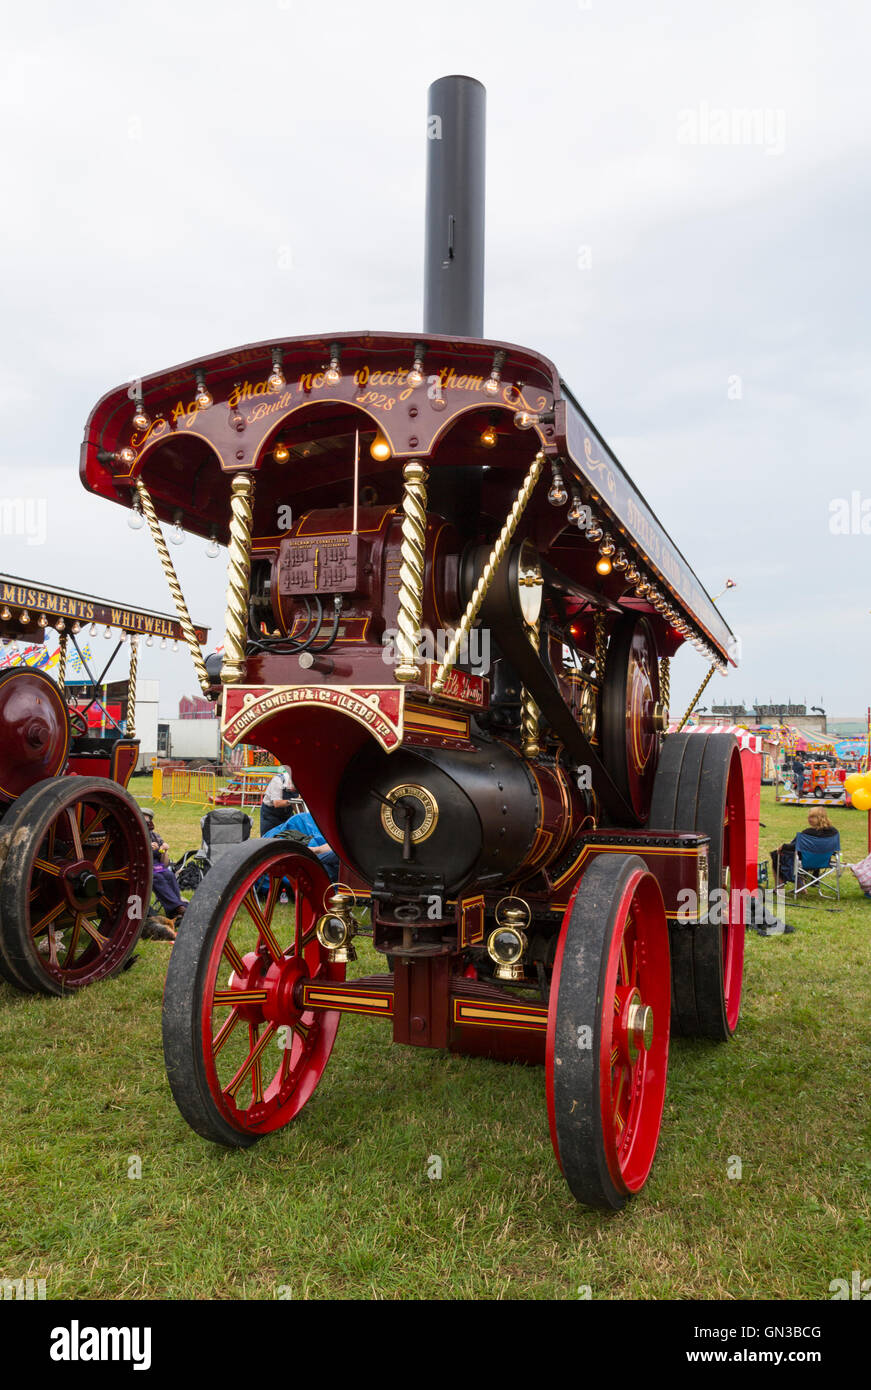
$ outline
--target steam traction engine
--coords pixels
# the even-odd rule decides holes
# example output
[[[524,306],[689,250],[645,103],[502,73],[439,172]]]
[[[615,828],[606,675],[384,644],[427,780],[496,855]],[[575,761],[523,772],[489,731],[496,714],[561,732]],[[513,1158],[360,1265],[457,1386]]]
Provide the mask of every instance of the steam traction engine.
[[[184,634],[176,620],[150,611],[116,607],[108,601],[0,575],[0,637],[41,647],[48,627],[56,629],[59,638],[55,679],[36,667],[17,665],[0,670],[0,977],[20,992],[63,995],[120,972],[137,943],[151,894],[152,868],[149,837],[137,803],[126,789],[137,760],[139,744],[135,736],[135,694],[139,636],[177,639]],[[129,639],[130,661],[126,723],[123,729],[105,713],[99,727],[91,730],[87,716],[94,699],[77,708],[66,682],[67,656],[75,654],[98,690],[119,648]],[[94,681],[77,636],[89,630],[117,640],[100,675]],[[206,638],[206,628],[193,634]]]
[[[314,854],[273,839],[244,847],[213,870],[195,895],[171,959],[165,999],[165,1044],[170,1083],[183,1114],[200,1134],[242,1146],[290,1121],[315,1090],[344,1012],[384,1016],[397,1042],[546,1064],[548,1110],[556,1155],[577,1198],[616,1207],[643,1184],[653,1158],[663,1106],[669,1031],[727,1039],[738,1021],[744,925],[727,912],[707,913],[707,883],[743,888],[746,861],[741,762],[732,736],[667,736],[668,659],[688,639],[719,665],[728,659],[731,634],[685,562],[546,358],[505,343],[382,334],[260,344],[144,380],[146,428],[134,428],[125,388],[101,400],[89,421],[81,466],[87,487],[143,511],[157,537],[161,519],[229,545],[227,630],[220,680],[196,650],[203,689],[222,699],[225,740],[258,743],[287,764],[317,823],[348,869],[332,886]],[[387,958],[383,975],[345,980],[363,902],[370,904],[373,943]]]
[[[287,764],[323,834],[342,858],[342,882],[331,883],[315,854],[275,838],[229,852],[196,892],[171,957],[164,1002],[164,1044],[170,1087],[183,1116],[201,1136],[242,1147],[290,1122],[316,1089],[344,1013],[384,1017],[398,1043],[545,1064],[548,1115],[556,1157],[577,1200],[614,1209],[642,1187],[654,1157],[663,1107],[670,1031],[727,1040],[739,1017],[744,929],[738,912],[708,912],[708,885],[743,888],[747,856],[741,765],[733,737],[665,734],[670,657],[690,640],[717,666],[729,660],[731,634],[691,570],[547,358],[509,343],[484,341],[475,314],[475,273],[458,293],[468,317],[430,291],[423,335],[354,333],[253,344],[142,379],[134,402],[124,386],[100,400],[87,424],[81,474],[88,489],[142,512],[160,546],[162,520],[229,547],[226,634],[222,665],[195,655],[203,689],[221,700],[224,739],[259,744]],[[468,181],[445,217],[439,169],[430,164],[431,277],[454,276],[475,237],[463,237]],[[451,139],[474,134],[478,83],[461,87],[432,158],[449,160]],[[383,973],[346,979],[356,936],[367,932],[386,961]]]

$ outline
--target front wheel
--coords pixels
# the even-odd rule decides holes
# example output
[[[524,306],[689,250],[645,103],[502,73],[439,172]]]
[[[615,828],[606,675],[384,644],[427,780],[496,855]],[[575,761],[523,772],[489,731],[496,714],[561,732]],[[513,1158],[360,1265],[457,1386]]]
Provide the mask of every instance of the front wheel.
[[[6,978],[24,991],[55,995],[67,994],[114,975],[124,967],[137,943],[150,898],[152,879],[150,841],[139,807],[128,791],[107,779],[70,776],[45,780],[25,792],[10,809],[3,821],[1,853],[5,854],[0,883],[0,950]]]
[[[557,947],[550,992],[546,1052],[546,1092],[552,1142],[557,1160],[575,1198],[588,1206],[617,1210],[645,1184],[656,1151],[664,1102],[669,1043],[670,1003],[669,937],[662,895],[657,882],[638,856],[601,855],[587,869],[566,912]]]
[[[229,849],[196,891],[191,900],[169,962],[163,1005],[163,1041],[167,1074],[174,1099],[186,1122],[204,1138],[232,1147],[244,1147],[293,1120],[311,1096],[325,1068],[338,1030],[340,1012],[303,1009],[299,996],[304,979],[343,980],[346,967],[328,962],[314,930],[330,880],[316,856],[306,849],[276,840],[263,840]]]

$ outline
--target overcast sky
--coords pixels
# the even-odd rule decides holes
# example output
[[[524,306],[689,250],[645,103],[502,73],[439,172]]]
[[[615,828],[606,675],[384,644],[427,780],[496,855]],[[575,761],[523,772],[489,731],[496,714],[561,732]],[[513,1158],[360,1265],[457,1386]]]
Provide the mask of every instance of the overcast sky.
[[[438,76],[462,71],[488,88],[486,332],[549,354],[712,594],[736,579],[720,606],[744,646],[740,671],[712,680],[702,704],[803,700],[837,714],[860,714],[870,699],[871,535],[861,535],[862,500],[871,514],[869,320],[871,13],[856,0],[651,3],[561,0],[385,5],[266,0],[134,4],[77,0],[77,4],[3,5],[0,90],[3,160],[0,498],[30,498],[45,508],[45,535],[3,535],[2,571],[169,611],[172,605],[148,534],[127,529],[125,511],[85,494],[76,475],[87,412],[110,386],[192,357],[267,337],[370,328],[411,332],[421,327],[426,88]],[[225,559],[206,560],[203,542],[191,537],[174,553],[193,616],[222,640]],[[197,687],[188,655],[141,649],[140,675],[160,678],[164,713]],[[672,708],[682,710],[706,670],[692,648],[673,662]],[[852,500],[856,534],[832,534],[831,507]]]

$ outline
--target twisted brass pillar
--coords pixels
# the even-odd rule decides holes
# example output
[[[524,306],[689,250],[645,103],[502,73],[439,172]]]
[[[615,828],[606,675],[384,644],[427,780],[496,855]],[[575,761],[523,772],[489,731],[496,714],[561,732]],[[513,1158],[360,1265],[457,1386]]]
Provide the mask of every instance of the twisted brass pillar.
[[[416,680],[420,677],[419,651],[423,596],[427,494],[426,487],[428,471],[420,462],[413,460],[405,465],[403,472],[404,483],[400,578],[397,649],[400,660],[394,672],[395,680],[404,683]]]
[[[59,635],[59,658],[57,676],[57,682],[60,693],[63,697],[65,693],[66,663],[67,655],[67,631],[62,631]]]
[[[138,638],[131,633],[130,640],[130,650],[128,683],[126,733],[127,737],[135,737],[136,717],[136,691],[138,656]]]
[[[670,665],[668,657],[661,657],[659,665],[660,700],[664,710],[668,712],[670,700]]]
[[[539,724],[540,716],[538,707],[530,691],[524,685],[522,695],[522,706],[521,741],[523,755],[528,758],[536,758],[541,750],[539,740]],[[539,623],[526,624],[526,630],[531,645],[538,653],[539,641]]]
[[[441,663],[432,684],[432,691],[435,695],[442,690],[449,670],[454,664],[462,644],[466,640],[492,582],[495,573],[504,558],[507,549],[540,475],[545,455],[540,451],[533,461],[487,561],[464,614]]]
[[[717,667],[715,662],[711,667],[692,699],[679,724],[676,732],[680,732],[686,723]]]
[[[594,619],[595,647],[594,653],[596,672],[596,680],[600,690],[603,684],[606,660],[607,644],[605,634],[605,623],[604,616],[601,612],[597,612]]]
[[[136,480],[136,490],[168,583],[176,608],[184,636],[189,648],[200,685],[204,693],[209,693],[210,683],[201,650],[187,607],[149,491],[141,478]]]
[[[244,678],[246,668],[246,644],[248,624],[251,540],[253,518],[254,479],[252,473],[238,473],[233,477],[231,489],[231,510],[224,650],[221,678],[223,684],[238,683]]]

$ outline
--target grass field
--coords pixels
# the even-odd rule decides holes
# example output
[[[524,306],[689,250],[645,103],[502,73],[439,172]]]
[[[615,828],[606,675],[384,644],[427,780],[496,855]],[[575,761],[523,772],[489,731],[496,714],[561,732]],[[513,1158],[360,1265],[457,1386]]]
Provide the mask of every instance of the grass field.
[[[543,1072],[391,1045],[388,1024],[346,1017],[320,1088],[294,1125],[242,1152],[214,1148],[188,1130],[174,1106],[164,1076],[160,1035],[161,990],[170,946],[146,941],[132,970],[67,1000],[20,996],[0,984],[0,1279],[44,1278],[48,1298],[576,1298],[586,1285],[594,1298],[828,1299],[830,1280],[871,1273],[871,1011],[871,906],[848,871],[839,913],[816,906],[788,911],[797,933],[767,938],[748,933],[743,1017],[732,1044],[673,1041],[663,1131],[652,1175],[641,1196],[615,1217],[577,1208],[557,1168],[548,1137]],[[775,807],[771,790],[764,788],[760,857],[803,824],[805,812]],[[198,811],[157,808],[157,823],[175,853],[199,843]],[[847,861],[863,857],[867,819],[855,812],[835,811]],[[377,968],[364,942],[355,973]],[[441,1181],[426,1176],[432,1154],[443,1160]]]

